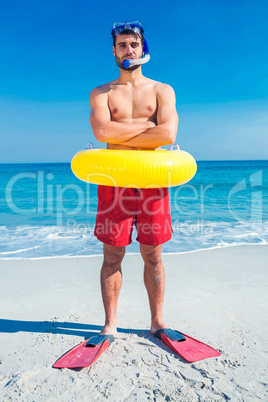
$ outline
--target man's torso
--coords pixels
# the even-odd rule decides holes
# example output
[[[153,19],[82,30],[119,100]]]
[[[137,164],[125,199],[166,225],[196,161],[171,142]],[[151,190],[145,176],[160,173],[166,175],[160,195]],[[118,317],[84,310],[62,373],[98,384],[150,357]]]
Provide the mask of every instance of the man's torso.
[[[108,84],[105,84],[104,87],[107,92],[108,101],[108,105],[111,115],[111,120],[114,121],[127,123],[131,123],[147,121],[151,121],[157,125],[157,92],[161,83],[149,79],[144,77],[144,81],[137,86],[133,86],[125,84],[121,84],[116,80]],[[107,144],[107,149],[135,149],[130,147],[117,144],[112,144],[111,143]]]

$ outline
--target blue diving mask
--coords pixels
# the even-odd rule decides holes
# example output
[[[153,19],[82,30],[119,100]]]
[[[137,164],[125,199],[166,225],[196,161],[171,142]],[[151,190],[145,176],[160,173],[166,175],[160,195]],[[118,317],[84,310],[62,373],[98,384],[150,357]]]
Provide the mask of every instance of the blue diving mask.
[[[113,28],[111,33],[114,38],[117,34],[121,34],[126,30],[130,30],[134,32],[136,34],[138,34],[144,37],[144,33],[144,29],[142,27],[140,22],[138,21],[131,22],[125,21],[126,22],[116,23],[113,24]],[[150,60],[150,55],[148,45],[146,39],[144,38],[143,49],[143,54],[142,58],[137,59],[133,59],[125,60],[124,59],[122,67],[124,68],[128,68],[137,65],[145,64],[146,63]]]

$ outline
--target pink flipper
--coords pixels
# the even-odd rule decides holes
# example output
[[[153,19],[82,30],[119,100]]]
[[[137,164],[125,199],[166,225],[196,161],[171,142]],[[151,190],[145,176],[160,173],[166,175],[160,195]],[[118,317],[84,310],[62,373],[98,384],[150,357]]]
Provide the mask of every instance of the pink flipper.
[[[88,367],[93,364],[98,357],[108,348],[110,344],[114,339],[112,335],[97,335],[93,337],[84,341],[67,352],[54,363],[53,368],[79,368]]]
[[[208,358],[212,357],[216,357],[221,355],[221,353],[206,344],[180,332],[165,328],[160,330],[156,331],[155,336],[160,339],[169,347],[175,352],[188,362],[194,362]]]

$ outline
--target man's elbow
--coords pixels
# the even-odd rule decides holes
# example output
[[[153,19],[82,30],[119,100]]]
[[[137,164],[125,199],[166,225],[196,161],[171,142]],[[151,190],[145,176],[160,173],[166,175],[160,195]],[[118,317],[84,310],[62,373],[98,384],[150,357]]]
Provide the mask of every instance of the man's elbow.
[[[177,132],[174,130],[171,129],[167,131],[167,137],[168,145],[170,144],[174,144],[176,140],[176,138]]]
[[[93,133],[98,142],[106,142],[106,138],[104,130],[100,129],[93,129]]]
[[[178,129],[179,118],[176,112],[176,116],[174,120],[170,126],[168,132],[168,140],[170,141],[169,144],[173,144],[175,143]]]

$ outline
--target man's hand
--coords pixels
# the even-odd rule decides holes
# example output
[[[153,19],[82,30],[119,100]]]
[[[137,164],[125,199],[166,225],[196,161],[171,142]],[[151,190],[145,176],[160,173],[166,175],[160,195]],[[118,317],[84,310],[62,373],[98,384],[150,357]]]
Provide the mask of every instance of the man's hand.
[[[157,125],[155,123],[151,121],[147,121],[148,125],[147,129],[155,127]]]

